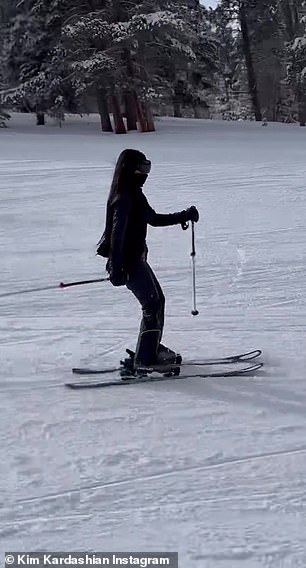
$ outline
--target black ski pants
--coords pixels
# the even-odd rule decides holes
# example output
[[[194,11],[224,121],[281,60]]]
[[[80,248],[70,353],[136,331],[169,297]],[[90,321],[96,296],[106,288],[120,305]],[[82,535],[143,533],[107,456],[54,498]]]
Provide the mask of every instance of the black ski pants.
[[[135,361],[145,365],[149,365],[156,361],[158,349],[162,336],[164,324],[165,298],[160,285],[153,271],[145,259],[141,259],[136,267],[130,274],[126,286],[132,292],[139,302],[142,308],[143,313],[135,355]]]

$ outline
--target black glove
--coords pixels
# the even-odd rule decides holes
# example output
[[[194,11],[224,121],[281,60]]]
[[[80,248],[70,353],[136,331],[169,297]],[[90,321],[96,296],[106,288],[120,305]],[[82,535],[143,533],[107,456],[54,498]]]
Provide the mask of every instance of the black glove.
[[[199,218],[199,213],[196,207],[194,206],[192,206],[186,210],[186,221],[198,222]]]
[[[199,218],[199,214],[198,211],[195,206],[192,206],[186,210],[182,211],[180,215],[181,215],[181,225],[183,229],[184,230],[188,229],[188,221],[197,222],[198,222]]]
[[[110,274],[110,281],[114,287],[115,285],[116,287],[125,285],[127,281],[127,276],[126,272],[122,269],[111,269]]]

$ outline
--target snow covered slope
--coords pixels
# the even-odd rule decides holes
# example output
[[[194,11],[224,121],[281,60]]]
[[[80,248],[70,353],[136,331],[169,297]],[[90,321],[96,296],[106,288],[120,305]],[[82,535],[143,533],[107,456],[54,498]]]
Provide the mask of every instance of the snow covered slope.
[[[195,203],[202,217],[196,228],[198,317],[191,317],[191,235],[177,227],[149,229],[150,260],[165,291],[167,312],[164,342],[188,357],[224,355],[262,347],[266,366],[256,377],[139,385],[99,391],[71,392],[62,386],[71,376],[71,366],[94,364],[116,365],[126,347],[134,348],[141,314],[136,301],[125,288],[114,289],[109,283],[0,298],[1,319],[0,444],[2,450],[0,540],[2,550],[59,550],[124,551],[179,550],[179,568],[298,568],[306,566],[305,533],[306,495],[306,384],[305,380],[306,322],[305,278],[306,274],[306,130],[295,126],[235,123],[166,119],[158,121],[156,134],[101,135],[96,117],[68,120],[62,129],[50,124],[45,128],[32,127],[33,117],[14,116],[9,129],[0,131],[0,244],[1,272],[0,295],[29,288],[54,285],[62,281],[105,276],[104,262],[95,255],[95,246],[103,229],[105,204],[116,158],[124,147],[140,148],[152,159],[154,168],[144,189],[152,206],[160,212],[176,211]]]

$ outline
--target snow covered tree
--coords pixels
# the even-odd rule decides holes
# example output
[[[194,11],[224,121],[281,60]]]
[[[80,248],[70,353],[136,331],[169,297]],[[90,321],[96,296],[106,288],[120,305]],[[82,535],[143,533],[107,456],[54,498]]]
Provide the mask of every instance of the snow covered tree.
[[[9,2],[9,0],[0,0],[0,127],[6,127],[6,121],[10,118],[8,113],[4,110],[4,106],[2,104],[2,91],[4,91],[6,86],[4,72],[4,46],[7,30],[8,21],[15,7],[15,1]]]
[[[218,67],[217,54],[217,40],[206,10],[203,6],[198,6],[196,2],[194,5],[185,7],[181,6],[179,12],[186,23],[188,42],[186,46],[183,36],[180,51],[177,55],[170,51],[169,56],[168,67],[170,72],[168,76],[172,77],[174,95],[173,97],[175,116],[181,116],[181,106],[189,106],[193,108],[195,117],[199,116],[202,107],[207,107],[208,103],[209,93],[212,92],[216,82],[216,74]]]
[[[242,95],[245,90],[245,76],[247,79],[247,88],[256,120],[260,120],[262,116],[269,120],[284,120],[289,118],[292,99],[290,89],[286,83],[286,40],[284,32],[284,4],[293,4],[299,0],[237,0],[222,0],[214,15],[218,33],[221,38],[220,59],[223,72],[225,91],[222,97],[225,101],[229,94],[233,95],[235,91],[231,88],[233,77],[236,88],[238,84]],[[235,106],[235,99],[231,98],[226,105],[231,113],[231,104]],[[243,107],[247,106],[243,101]]]
[[[218,44],[218,71],[217,92],[213,107],[214,109],[212,115],[218,118],[222,118],[228,120],[251,119],[253,115],[252,107],[248,90],[246,67],[241,42],[241,37],[240,30],[238,26],[233,25],[233,14],[220,5],[214,10],[210,10],[210,18],[215,31]]]
[[[61,90],[61,83],[59,75],[61,70],[60,60],[56,66],[52,60],[57,43],[60,37],[62,16],[67,6],[67,0],[30,0],[19,2],[14,16],[10,19],[7,36],[4,46],[4,63],[7,80],[10,86],[6,99],[11,106],[37,112],[37,125],[44,125],[44,114],[55,106],[63,96]]]
[[[258,88],[254,62],[254,56],[251,44],[252,30],[250,20],[251,8],[255,0],[248,1],[244,0],[221,0],[221,10],[231,18],[233,26],[237,26],[240,32],[241,46],[245,61],[247,76],[249,94],[252,104],[255,120],[261,120],[262,116],[258,94]]]
[[[287,5],[283,5],[283,9],[286,20],[286,27],[288,42],[288,79],[294,90],[296,97],[298,108],[298,116],[301,127],[306,125],[306,2],[301,0],[292,3],[288,0]]]
[[[214,38],[205,10],[196,0],[187,2],[179,0],[170,2],[151,2],[151,6],[148,1],[141,6],[142,11],[159,7],[160,12],[155,12],[156,18],[165,8],[175,21],[182,23],[179,27],[172,25],[154,30],[149,34],[143,35],[138,42],[138,48],[134,58],[135,66],[142,72],[138,74],[138,80],[141,75],[143,80],[142,87],[143,92],[153,100],[159,101],[163,104],[173,104],[174,116],[181,116],[183,107],[193,108],[194,115],[198,116],[198,111],[202,106],[206,107],[207,90],[214,82],[213,74],[216,67],[216,52]]]
[[[77,110],[79,101],[89,96],[95,95],[101,119],[102,129],[110,131],[114,128],[109,116],[112,111],[116,133],[126,133],[124,115],[128,130],[137,129],[137,122],[142,131],[155,130],[150,103],[155,102],[172,102],[175,115],[180,116],[184,106],[192,107],[195,116],[199,115],[201,107],[206,105],[207,90],[213,85],[216,66],[216,52],[214,38],[205,10],[197,0],[43,0],[18,0],[14,15],[10,19],[3,52],[5,77],[8,88],[5,97],[6,103],[13,107],[37,112],[38,124],[44,124],[44,114],[48,112],[61,116],[65,110]]]
[[[280,30],[278,11],[277,0],[261,0],[261,2],[251,1],[248,6],[248,19],[250,31],[251,48],[257,85],[258,97],[262,114],[266,120],[278,121],[280,117],[280,110],[284,94],[283,92],[282,85],[286,72],[282,59],[282,53],[284,45],[283,39]]]
[[[197,60],[197,56],[190,45],[191,34],[195,38],[196,34],[186,20],[182,11],[177,12],[178,2],[161,2],[149,0],[143,2],[105,2],[104,7],[83,15],[75,14],[63,29],[63,48],[66,53],[66,60],[70,67],[73,78],[78,81],[78,90],[90,90],[96,92],[103,130],[109,130],[111,126],[108,118],[110,102],[114,113],[116,132],[125,132],[120,110],[125,102],[128,127],[135,128],[135,116],[137,116],[141,129],[145,131],[154,129],[149,103],[174,88],[177,78],[178,68],[186,70],[191,63]],[[204,42],[204,33],[196,40]]]

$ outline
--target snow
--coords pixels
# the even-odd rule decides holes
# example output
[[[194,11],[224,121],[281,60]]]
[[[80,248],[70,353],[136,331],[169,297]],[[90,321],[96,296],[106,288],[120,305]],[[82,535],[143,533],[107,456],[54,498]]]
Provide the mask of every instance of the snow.
[[[294,51],[302,49],[306,46],[306,37],[296,37],[294,41],[292,46],[292,50]]]
[[[169,382],[130,386],[119,389],[70,391],[62,385],[71,378],[71,366],[117,364],[126,347],[135,348],[141,310],[126,288],[113,288],[109,283],[1,297],[1,371],[0,396],[2,465],[0,473],[1,501],[0,538],[1,550],[179,551],[179,567],[202,568],[297,568],[306,566],[305,533],[306,492],[305,277],[306,214],[305,167],[306,130],[293,125],[269,124],[268,129],[254,123],[175,119],[158,119],[155,134],[101,135],[97,117],[71,118],[60,129],[51,123],[44,127],[36,127],[32,116],[15,115],[0,136],[0,251],[2,270],[0,294],[37,287],[56,286],[59,282],[105,276],[104,261],[94,255],[103,228],[105,204],[116,158],[124,147],[140,148],[152,159],[153,167],[145,189],[151,205],[160,212],[175,211],[194,204],[200,209],[200,221],[196,226],[196,273],[199,316],[191,317],[191,233],[178,227],[149,228],[150,261],[166,293],[165,342],[188,358],[219,356],[261,347],[266,367],[253,378],[218,379]]]

